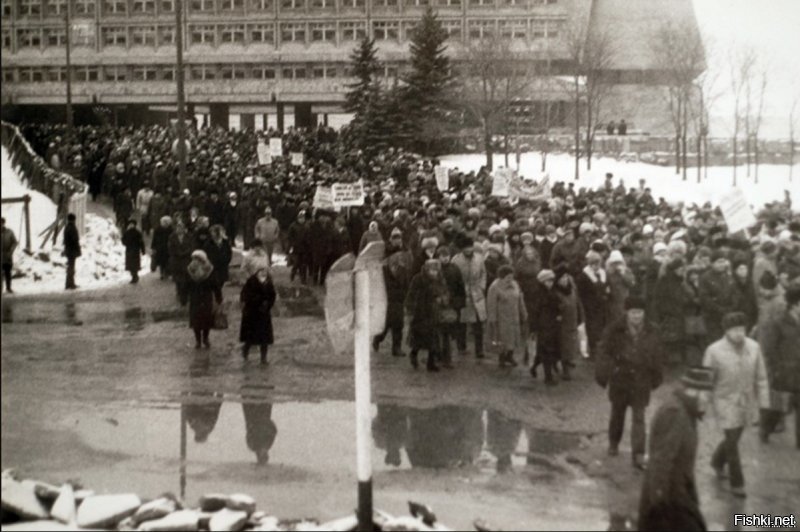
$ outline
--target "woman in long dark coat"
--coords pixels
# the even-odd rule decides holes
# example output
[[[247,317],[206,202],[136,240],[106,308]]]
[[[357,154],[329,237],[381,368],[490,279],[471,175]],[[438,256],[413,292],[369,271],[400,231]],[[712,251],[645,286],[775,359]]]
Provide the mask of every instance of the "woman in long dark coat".
[[[127,228],[121,239],[122,243],[125,247],[125,263],[126,269],[131,275],[131,284],[137,284],[139,279],[138,273],[141,268],[141,256],[145,254],[145,247],[142,234],[136,227],[136,221],[132,219],[127,222]]]
[[[605,271],[602,267],[602,256],[593,250],[587,253],[587,264],[576,278],[576,284],[585,315],[586,331],[588,347],[589,358],[595,357],[602,334],[608,322],[608,304],[610,292]]]
[[[271,310],[275,303],[276,293],[272,280],[267,269],[261,268],[247,280],[241,292],[240,298],[243,306],[240,333],[240,341],[243,342],[242,357],[247,360],[251,346],[256,345],[260,346],[261,364],[267,364],[267,355],[268,347],[274,341],[271,317]]]
[[[209,230],[210,237],[205,242],[202,248],[206,253],[210,261],[214,267],[214,274],[217,284],[221,287],[229,280],[229,265],[232,259],[232,247],[224,232],[222,225],[213,225]]]
[[[210,349],[209,334],[214,322],[214,302],[222,303],[222,292],[213,275],[213,267],[204,251],[195,249],[191,254],[192,260],[187,268],[188,276],[189,307],[190,325],[194,332],[196,343],[196,348],[201,348],[201,343]]]
[[[685,344],[686,340],[685,327],[688,302],[688,294],[684,288],[685,262],[681,259],[667,263],[665,273],[656,283],[651,303],[655,314],[650,320],[658,326],[660,338],[669,362],[685,362]]]
[[[154,230],[151,245],[151,272],[159,268],[161,280],[166,279],[169,265],[169,239],[172,233],[172,219],[168,216],[164,216],[159,219],[159,224]]]
[[[185,226],[182,222],[178,222],[174,231],[170,236],[168,240],[169,263],[173,280],[175,282],[178,299],[181,305],[185,306],[188,301],[188,268],[191,258],[193,248],[191,238]]]
[[[440,318],[441,310],[447,306],[449,297],[447,288],[441,272],[441,262],[435,259],[431,259],[426,262],[422,270],[412,278],[406,300],[406,309],[411,316],[410,331],[411,359],[412,366],[416,369],[418,365],[417,355],[420,350],[428,350],[427,370],[432,371],[439,371],[436,361],[441,357],[440,340]]]
[[[558,297],[554,291],[555,273],[551,270],[541,270],[537,278],[539,284],[537,302],[534,319],[537,335],[537,350],[534,364],[531,368],[531,375],[536,379],[536,368],[540,362],[545,365],[545,383],[549,385],[558,384],[553,375],[556,363],[560,360],[560,306]]]

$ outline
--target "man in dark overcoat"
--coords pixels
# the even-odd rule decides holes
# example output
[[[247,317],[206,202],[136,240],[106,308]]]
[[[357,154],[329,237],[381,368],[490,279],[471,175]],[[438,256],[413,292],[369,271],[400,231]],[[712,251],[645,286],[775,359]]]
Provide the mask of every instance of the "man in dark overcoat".
[[[76,289],[75,278],[75,262],[77,258],[81,256],[80,236],[76,224],[76,214],[70,213],[67,218],[67,224],[64,231],[64,239],[63,244],[64,248],[63,253],[67,260],[66,279],[66,284],[65,288],[68,290]]]
[[[138,274],[141,267],[141,258],[145,253],[145,247],[142,233],[138,230],[136,220],[132,218],[128,220],[126,232],[122,235],[122,243],[125,247],[125,268],[131,275],[131,284],[137,284],[139,280]]]
[[[434,372],[439,371],[437,364],[441,352],[440,345],[440,319],[441,311],[446,304],[448,293],[441,271],[441,262],[436,259],[430,259],[425,264],[421,272],[413,276],[407,295],[405,305],[407,310],[411,317],[410,330],[411,360],[412,366],[416,369],[418,365],[417,355],[420,350],[428,350],[427,370]]]
[[[384,278],[387,294],[387,309],[386,322],[383,332],[373,337],[373,350],[378,351],[380,344],[391,330],[392,336],[392,355],[398,357],[403,356],[402,347],[402,340],[404,321],[404,306],[410,282],[410,254],[403,249],[402,234],[398,228],[391,236],[387,250],[390,254],[383,268]]]
[[[626,315],[606,328],[599,350],[599,356],[595,369],[597,382],[602,388],[608,387],[608,392],[611,403],[611,414],[609,424],[609,455],[614,456],[618,455],[618,446],[623,434],[626,411],[631,408],[633,417],[631,435],[632,456],[634,468],[645,469],[644,458],[646,438],[645,419],[645,410],[650,398],[650,392],[661,384],[663,378],[661,367],[660,342],[655,331],[645,319],[645,302],[641,297],[629,296],[625,303]]]

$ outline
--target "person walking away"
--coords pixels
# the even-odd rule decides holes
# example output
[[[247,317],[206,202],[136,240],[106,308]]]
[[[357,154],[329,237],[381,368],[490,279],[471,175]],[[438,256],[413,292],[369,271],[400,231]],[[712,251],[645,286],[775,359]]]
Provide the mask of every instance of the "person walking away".
[[[586,331],[589,357],[594,359],[597,355],[597,349],[608,321],[608,306],[610,291],[607,281],[606,271],[602,267],[602,256],[595,251],[591,250],[586,255],[587,264],[578,276],[576,282],[578,292],[585,315]]]
[[[168,216],[163,216],[160,220],[158,225],[153,232],[151,244],[151,272],[158,270],[160,274],[160,279],[163,280],[167,278],[169,269],[169,240],[172,233],[172,219]]]
[[[242,208],[238,200],[236,192],[229,192],[228,197],[228,202],[225,203],[223,211],[225,232],[229,240],[232,247],[236,247],[241,218],[242,218]]]
[[[732,312],[724,315],[720,326],[724,332],[723,336],[706,348],[702,365],[714,371],[714,387],[712,393],[712,405],[719,426],[724,432],[724,438],[717,447],[710,462],[719,479],[724,478],[726,465],[730,476],[731,492],[736,496],[742,498],[746,497],[744,476],[742,470],[738,446],[743,430],[750,422],[749,416],[750,410],[757,402],[763,409],[769,406],[769,389],[766,368],[759,344],[754,340],[746,337],[746,316],[740,312]]]
[[[694,471],[698,443],[697,422],[703,418],[709,393],[713,386],[713,373],[705,368],[692,367],[687,369],[666,400],[661,404],[652,418],[648,466],[642,486],[639,507],[638,530],[648,532],[679,530],[694,531],[706,531],[706,524],[701,512]]]
[[[437,250],[437,257],[442,265],[442,274],[448,290],[448,306],[442,310],[442,353],[443,367],[453,369],[451,351],[451,340],[458,339],[459,317],[460,311],[464,307],[466,296],[464,284],[460,269],[451,262],[450,248],[442,244]]]
[[[522,240],[524,244],[522,250],[521,255],[514,267],[515,274],[515,278],[522,291],[529,320],[527,326],[527,330],[531,333],[536,329],[530,321],[535,314],[534,310],[536,299],[536,292],[538,285],[537,276],[541,268],[541,264],[538,252],[527,240],[534,238],[530,233],[523,233]],[[529,353],[528,345],[526,341],[526,346],[524,362],[527,365],[533,353]]]
[[[756,324],[758,316],[757,300],[754,286],[750,277],[750,271],[747,262],[743,260],[736,260],[733,264],[732,284],[735,294],[735,298],[734,311],[739,311],[745,314],[747,321],[746,330],[750,332]]]
[[[513,269],[507,265],[503,265],[498,270],[498,277],[489,288],[486,301],[487,313],[487,325],[490,341],[499,348],[499,366],[503,368],[507,365],[514,367],[518,364],[514,359],[514,353],[524,351],[526,345],[528,316],[522,292],[513,275]]]
[[[193,330],[196,342],[195,348],[199,349],[202,343],[206,348],[210,348],[209,334],[214,322],[214,303],[221,304],[222,300],[222,292],[213,273],[214,268],[204,251],[198,249],[191,252],[191,260],[187,268],[188,278],[189,306],[190,326]]]
[[[785,417],[785,413],[791,402],[795,413],[795,434],[796,446],[800,450],[800,386],[800,322],[800,285],[796,282],[785,291],[785,305],[782,311],[759,326],[759,340],[763,353],[772,389],[770,396],[770,409],[761,409],[761,440],[765,443],[780,421]]]
[[[288,236],[289,254],[291,259],[292,265],[290,276],[290,280],[294,281],[295,275],[299,273],[302,283],[306,285],[311,259],[311,254],[309,238],[309,231],[305,211],[300,211],[295,222],[289,227]]]
[[[75,283],[75,265],[77,258],[81,256],[80,236],[76,224],[76,217],[73,213],[69,213],[67,217],[67,224],[65,227],[63,244],[64,248],[63,253],[67,260],[66,277],[65,289],[72,290],[79,288]]]
[[[7,227],[5,218],[3,216],[0,220],[2,227],[2,270],[5,289],[10,294],[14,293],[12,289],[12,276],[13,254],[19,244],[13,231]]]
[[[700,278],[703,270],[694,264],[686,267],[685,279],[683,286],[685,297],[685,343],[687,363],[691,366],[700,365],[707,342],[707,331],[702,311],[699,288]]]
[[[275,244],[279,239],[279,225],[277,220],[272,217],[272,209],[268,206],[264,211],[264,216],[258,220],[255,226],[254,238],[260,241],[267,254],[270,266],[272,265],[272,260]]]
[[[131,275],[131,279],[130,284],[137,284],[139,280],[139,271],[141,268],[141,258],[145,253],[145,247],[142,233],[138,230],[136,220],[132,217],[128,222],[126,230],[121,239],[122,243],[125,247],[125,265],[126,269]]]
[[[461,355],[466,357],[467,337],[467,327],[471,328],[473,334],[475,355],[478,360],[483,359],[484,337],[483,325],[487,318],[485,289],[487,276],[484,262],[482,256],[475,253],[473,240],[465,236],[459,243],[460,252],[454,256],[451,262],[460,269],[465,288],[465,301],[460,313],[457,341],[457,346]]]
[[[218,285],[221,289],[229,279],[229,266],[232,259],[232,251],[230,243],[225,234],[222,225],[216,224],[210,227],[209,232],[210,237],[205,243],[202,249],[205,251],[207,256],[214,267],[214,274]]]
[[[242,306],[242,312],[240,332],[240,340],[243,344],[242,351],[243,358],[247,361],[251,345],[258,345],[260,349],[260,364],[267,364],[267,358],[268,346],[274,342],[271,316],[271,311],[276,299],[276,292],[268,269],[260,268],[256,273],[248,278],[240,293],[240,299]]]
[[[657,388],[662,382],[660,344],[655,331],[645,317],[645,301],[641,298],[632,295],[625,303],[626,313],[624,317],[610,324],[605,333],[599,349],[600,355],[595,368],[596,381],[603,388],[608,387],[608,393],[611,404],[611,414],[609,422],[609,456],[618,455],[618,447],[624,431],[625,416],[629,407],[632,411],[631,443],[633,466],[639,469],[645,469],[644,458],[646,439],[645,410],[649,402],[651,391]]]
[[[185,225],[179,221],[176,226],[175,230],[170,236],[168,241],[169,263],[173,280],[175,284],[177,297],[181,306],[186,306],[188,302],[188,267],[190,263],[193,247],[191,240]]]
[[[544,365],[545,377],[545,384],[549,386],[557,384],[554,374],[557,363],[560,359],[560,326],[561,316],[558,296],[554,293],[555,280],[556,276],[552,270],[545,269],[540,271],[537,277],[539,284],[535,309],[535,315],[531,322],[535,325],[536,341],[536,356],[529,372],[533,378],[537,378],[537,369],[539,365]]]
[[[409,287],[410,279],[410,262],[408,253],[402,249],[402,234],[396,229],[397,233],[393,233],[390,242],[396,242],[393,253],[388,258],[383,270],[387,294],[387,312],[384,330],[373,338],[373,350],[377,352],[381,344],[390,330],[392,337],[392,355],[396,357],[402,357],[402,337],[404,322],[404,305]]]
[[[584,314],[582,305],[578,296],[575,284],[566,266],[563,264],[558,266],[556,270],[555,293],[559,301],[559,313],[561,317],[559,324],[559,342],[562,367],[562,380],[571,381],[570,369],[575,367],[575,360],[580,357],[580,341],[578,328],[584,321]]]
[[[405,304],[408,313],[411,317],[410,328],[411,364],[415,370],[418,366],[418,351],[423,350],[428,350],[427,370],[433,372],[440,371],[437,362],[440,357],[440,344],[441,310],[446,306],[447,289],[441,273],[441,263],[436,259],[430,259],[424,265],[422,271],[414,276],[411,281]]]

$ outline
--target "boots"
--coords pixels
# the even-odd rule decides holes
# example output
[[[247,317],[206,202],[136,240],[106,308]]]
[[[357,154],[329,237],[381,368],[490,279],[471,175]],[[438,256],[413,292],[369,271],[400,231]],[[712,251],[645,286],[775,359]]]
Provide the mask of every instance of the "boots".
[[[267,356],[267,349],[268,351],[267,345],[262,345],[260,351],[260,364],[264,365],[268,365]]]
[[[410,358],[411,364],[414,370],[418,369],[418,353],[416,349],[415,349],[411,351]]]

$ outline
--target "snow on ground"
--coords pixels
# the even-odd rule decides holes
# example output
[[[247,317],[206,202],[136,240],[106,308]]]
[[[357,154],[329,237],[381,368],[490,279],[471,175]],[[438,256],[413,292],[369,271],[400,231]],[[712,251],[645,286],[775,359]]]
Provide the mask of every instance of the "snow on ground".
[[[52,223],[56,215],[56,206],[47,196],[27,188],[16,169],[12,168],[7,152],[4,147],[0,153],[2,168],[2,196],[6,198],[28,194],[32,197],[31,210],[32,256],[25,253],[25,230],[21,204],[3,204],[2,216],[6,218],[7,226],[16,234],[19,244],[13,258],[13,290],[18,293],[37,293],[64,290],[67,260],[61,255],[63,248],[63,230],[53,246],[51,238],[41,247],[43,237],[37,236]],[[76,284],[81,288],[95,288],[119,283],[129,279],[129,275],[124,270],[124,247],[121,243],[119,232],[112,221],[87,212],[85,220],[86,230],[81,242],[83,255],[76,261]],[[149,262],[145,259],[142,266],[149,266]]]
[[[700,205],[709,201],[715,206],[719,204],[719,198],[732,188],[733,167],[709,167],[707,179],[698,184],[695,169],[688,169],[687,181],[683,181],[681,176],[675,174],[674,167],[665,167],[637,162],[624,162],[609,158],[597,158],[592,160],[592,171],[586,171],[586,161],[581,159],[580,178],[575,187],[597,188],[603,184],[606,172],[614,174],[614,186],[622,178],[628,188],[638,186],[639,179],[645,179],[655,198],[663,197],[670,203],[683,202],[689,204],[696,203]],[[744,165],[737,169],[737,182],[754,208],[758,209],[767,203],[784,199],[784,191],[789,190],[794,206],[800,205],[800,163],[794,166],[794,180],[789,182],[789,165],[761,165],[759,172],[759,184],[755,183],[753,177],[747,178]],[[574,182],[574,160],[569,154],[549,154],[547,160],[547,172],[554,181]],[[485,154],[460,154],[441,157],[442,164],[450,168],[458,168],[463,171],[477,171],[485,162]],[[521,159],[522,176],[531,179],[539,179],[541,163],[540,153],[524,153]],[[495,166],[503,165],[503,154],[495,157]],[[516,168],[514,156],[510,154],[509,163],[512,168]]]

